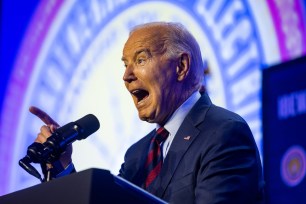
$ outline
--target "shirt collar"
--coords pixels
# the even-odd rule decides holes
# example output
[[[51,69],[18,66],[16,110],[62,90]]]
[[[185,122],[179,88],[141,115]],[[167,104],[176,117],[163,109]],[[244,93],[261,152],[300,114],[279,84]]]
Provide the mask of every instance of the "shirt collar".
[[[174,136],[178,130],[186,116],[198,100],[201,96],[199,92],[197,91],[196,91],[175,111],[167,122],[164,126],[164,127],[170,134]],[[158,129],[160,126],[157,124],[156,128]]]

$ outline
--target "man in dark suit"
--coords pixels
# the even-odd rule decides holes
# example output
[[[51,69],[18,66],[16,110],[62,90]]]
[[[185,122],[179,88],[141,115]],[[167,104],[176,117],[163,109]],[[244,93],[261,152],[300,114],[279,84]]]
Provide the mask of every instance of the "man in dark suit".
[[[173,23],[155,22],[141,25],[133,29],[124,47],[122,60],[125,66],[125,72],[123,78],[127,89],[131,94],[141,120],[157,124],[157,128],[130,147],[127,151],[119,175],[159,197],[171,203],[255,203],[261,203],[263,198],[263,182],[261,164],[257,148],[251,132],[246,122],[236,114],[212,104],[206,92],[199,94],[202,85],[204,69],[199,45],[191,34],[180,24]],[[31,112],[41,118],[47,125],[42,127],[36,141],[44,142],[58,126],[50,117],[36,108],[32,108]],[[71,164],[71,151],[67,151],[59,160],[69,174]],[[156,143],[155,138],[162,131],[165,137]],[[154,156],[155,152],[159,159]]]

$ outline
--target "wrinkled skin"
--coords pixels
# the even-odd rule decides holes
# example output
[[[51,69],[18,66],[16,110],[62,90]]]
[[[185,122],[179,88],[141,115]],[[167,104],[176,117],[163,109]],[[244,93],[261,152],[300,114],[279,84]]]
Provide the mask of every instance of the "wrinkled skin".
[[[130,92],[139,115],[139,119],[152,123],[163,125],[172,114],[186,99],[181,94],[183,91],[183,82],[189,70],[189,57],[184,53],[177,57],[171,59],[164,54],[158,52],[154,46],[146,41],[153,35],[157,35],[153,29],[147,28],[145,29],[137,30],[130,36],[124,47],[122,59],[126,68],[123,78],[126,88]]]

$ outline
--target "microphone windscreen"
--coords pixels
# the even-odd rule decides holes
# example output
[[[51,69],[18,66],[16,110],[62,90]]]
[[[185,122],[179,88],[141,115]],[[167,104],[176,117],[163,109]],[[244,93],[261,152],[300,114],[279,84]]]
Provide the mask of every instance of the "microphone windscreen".
[[[100,125],[99,121],[96,116],[93,115],[93,114],[89,114],[85,116],[74,122],[75,124],[81,128],[81,132],[79,134],[77,139],[79,140],[87,138],[90,135],[99,129]]]

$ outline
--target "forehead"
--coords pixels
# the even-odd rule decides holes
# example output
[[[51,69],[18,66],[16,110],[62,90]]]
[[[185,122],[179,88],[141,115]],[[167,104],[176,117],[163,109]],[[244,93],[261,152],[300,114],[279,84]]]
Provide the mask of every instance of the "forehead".
[[[147,28],[143,28],[133,32],[129,37],[127,41],[124,46],[123,51],[123,59],[128,59],[126,58],[132,57],[138,53],[139,53],[140,50],[143,50],[152,51],[154,47],[154,43],[152,43],[154,34],[154,30],[153,32],[151,31],[152,29]]]

